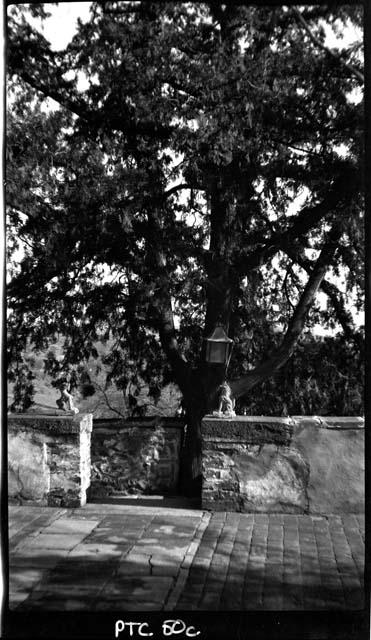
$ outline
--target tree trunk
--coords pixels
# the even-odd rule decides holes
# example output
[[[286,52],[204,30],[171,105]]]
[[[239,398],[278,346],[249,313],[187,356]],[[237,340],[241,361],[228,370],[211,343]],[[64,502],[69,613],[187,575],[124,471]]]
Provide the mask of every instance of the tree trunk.
[[[218,390],[225,378],[226,370],[225,365],[209,365],[203,362],[193,374],[190,387],[184,398],[186,410],[186,432],[181,457],[180,486],[181,494],[189,496],[200,496],[202,484],[202,450],[201,427],[202,418],[216,408],[218,400]]]
[[[235,274],[230,264],[231,238],[234,221],[233,207],[217,186],[213,184],[209,191],[210,209],[210,243],[208,255],[205,264],[207,277],[206,296],[206,311],[204,333],[205,338],[214,329],[216,324],[220,323],[228,333],[236,282]]]
[[[202,454],[201,427],[202,413],[194,408],[186,411],[186,431],[181,455],[180,466],[180,491],[182,495],[193,497],[198,497],[201,495],[202,483]]]
[[[210,247],[205,265],[207,277],[206,294],[207,301],[204,333],[204,337],[208,336],[218,323],[221,323],[228,332],[236,283],[234,274],[230,264],[230,242],[234,216],[231,206],[224,194],[214,181],[210,186],[209,196],[210,200]],[[204,361],[205,353],[205,342],[201,350],[201,364],[192,373],[188,381],[188,387],[185,394],[182,388],[186,409],[187,425],[181,465],[181,490],[184,495],[199,496],[201,492],[202,478],[202,456],[201,423],[203,416],[217,408],[218,400],[218,390],[226,376],[226,365],[209,365]]]

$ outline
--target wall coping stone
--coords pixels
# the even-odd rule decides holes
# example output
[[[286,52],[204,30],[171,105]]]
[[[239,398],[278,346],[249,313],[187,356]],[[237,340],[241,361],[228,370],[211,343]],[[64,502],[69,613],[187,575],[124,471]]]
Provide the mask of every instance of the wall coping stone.
[[[284,417],[248,416],[236,416],[228,418],[224,418],[211,415],[203,417],[201,429],[204,441],[221,439],[231,441],[243,442],[247,444],[256,444],[262,441],[278,444],[288,444],[291,440],[293,432],[293,422],[290,418]]]
[[[236,442],[248,444],[258,444],[262,442],[279,445],[289,445],[295,432],[299,429],[313,427],[334,431],[341,430],[359,430],[364,428],[364,421],[363,417],[309,416],[278,417],[266,416],[248,416],[220,417],[212,415],[207,415],[202,419],[201,431],[203,440],[205,444],[212,441],[229,443]]]
[[[227,422],[231,421],[240,422],[254,422],[252,423],[261,422],[278,422],[288,424],[292,421],[291,417],[287,416],[270,416],[258,415],[254,416],[248,415],[238,415],[229,417],[225,417],[219,416],[212,414],[208,414],[204,416],[204,420],[210,421]]]
[[[49,433],[56,435],[61,434],[69,434],[86,432],[90,433],[92,431],[93,417],[91,413],[85,413],[70,415],[60,415],[56,416],[52,415],[29,413],[14,413],[7,416],[8,426],[14,431],[27,429]]]
[[[292,419],[297,426],[317,426],[324,429],[332,429],[336,430],[347,429],[364,429],[364,417],[360,416],[292,416]]]
[[[114,430],[115,429],[141,428],[146,429],[150,428],[154,429],[158,427],[183,429],[185,424],[185,419],[182,418],[172,417],[155,416],[153,417],[123,418],[100,418],[94,419],[94,428],[104,429],[105,428]]]
[[[291,416],[262,416],[238,415],[231,417],[221,417],[210,414],[204,416],[202,422],[206,428],[204,433],[207,435],[209,430],[213,432],[216,425],[225,425],[228,431],[234,425],[240,425],[244,423],[247,427],[252,424],[256,427],[257,423],[262,425],[267,424],[274,428],[277,428],[283,425],[302,426],[317,426],[321,428],[336,429],[360,429],[364,428],[364,417],[360,416],[307,416],[303,415]],[[231,431],[233,434],[233,427]]]

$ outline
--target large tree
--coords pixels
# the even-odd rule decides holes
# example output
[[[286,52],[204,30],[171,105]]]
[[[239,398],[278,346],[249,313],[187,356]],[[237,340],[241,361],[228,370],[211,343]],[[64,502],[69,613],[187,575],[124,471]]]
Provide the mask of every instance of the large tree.
[[[341,45],[341,33],[361,25],[361,7],[266,7],[211,3],[155,3],[139,2],[93,2],[89,22],[79,24],[77,33],[64,51],[54,51],[31,20],[46,18],[43,4],[9,9],[8,61],[10,105],[8,114],[7,165],[8,242],[11,277],[9,288],[9,353],[15,371],[22,375],[22,351],[28,343],[41,349],[58,333],[65,335],[65,359],[70,364],[94,354],[96,340],[109,336],[115,340],[109,360],[113,376],[123,384],[132,365],[155,385],[164,371],[180,386],[187,415],[188,478],[200,478],[200,424],[202,416],[214,406],[217,389],[226,374],[225,367],[205,364],[202,342],[219,322],[237,343],[229,372],[235,398],[242,397],[282,368],[291,356],[305,327],[319,321],[339,324],[353,346],[361,342],[338,282],[344,277],[357,306],[362,305],[362,104],[359,97],[363,82],[360,43]],[[339,35],[339,47],[330,49],[325,43],[328,28]],[[315,299],[320,287],[328,298],[327,308],[321,311]],[[260,352],[251,345],[265,343]]]

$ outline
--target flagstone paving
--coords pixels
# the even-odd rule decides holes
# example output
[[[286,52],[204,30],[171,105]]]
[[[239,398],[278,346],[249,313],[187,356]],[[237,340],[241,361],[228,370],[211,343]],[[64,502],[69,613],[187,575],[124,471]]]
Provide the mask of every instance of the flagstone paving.
[[[18,611],[47,610],[63,611],[240,610],[306,611],[311,610],[358,610],[363,608],[364,534],[364,518],[359,515],[327,516],[244,514],[225,512],[211,513],[195,509],[143,506],[139,504],[89,504],[79,509],[64,509],[21,506],[9,508],[9,594],[10,608]]]

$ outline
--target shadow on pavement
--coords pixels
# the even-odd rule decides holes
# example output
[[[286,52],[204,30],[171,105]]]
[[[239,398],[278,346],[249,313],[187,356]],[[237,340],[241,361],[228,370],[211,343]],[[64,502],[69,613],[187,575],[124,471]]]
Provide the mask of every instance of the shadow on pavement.
[[[89,500],[89,504],[109,504],[131,506],[139,506],[162,507],[178,509],[201,509],[201,498],[190,498],[178,496],[167,496],[155,495],[137,496],[130,496],[118,494],[118,495],[109,496],[102,498],[98,498]]]

